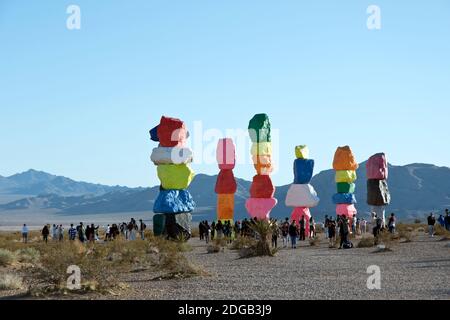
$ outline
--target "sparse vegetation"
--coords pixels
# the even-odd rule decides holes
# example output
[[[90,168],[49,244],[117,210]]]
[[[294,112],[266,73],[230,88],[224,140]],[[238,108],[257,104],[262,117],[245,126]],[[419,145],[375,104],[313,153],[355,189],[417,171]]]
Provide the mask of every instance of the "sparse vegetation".
[[[0,248],[0,266],[7,266],[12,264],[16,259],[16,257],[14,253],[6,249],[4,249]]]
[[[310,246],[319,246],[321,241],[320,240],[319,236],[316,235],[314,238],[310,238],[309,241]]]
[[[23,286],[23,282],[21,277],[12,274],[6,273],[2,274],[0,274],[0,290],[17,290],[22,288]]]
[[[263,220],[259,220],[250,224],[251,229],[258,235],[258,240],[255,241],[254,245],[240,249],[239,254],[241,258],[245,258],[257,256],[274,256],[277,250],[270,247],[270,241],[272,234],[273,230],[277,227],[275,222]]]
[[[230,247],[231,250],[240,250],[244,248],[248,248],[256,245],[256,241],[254,238],[250,237],[243,236],[236,237],[238,238],[234,240]]]
[[[83,244],[77,241],[48,242],[36,241],[24,244],[19,241],[21,235],[0,233],[0,245],[5,248],[0,249],[0,266],[8,267],[13,264],[17,264],[30,280],[26,287],[31,295],[41,296],[49,294],[78,293],[94,292],[107,294],[125,287],[117,276],[117,272],[136,272],[136,270],[148,270],[160,274],[160,278],[184,278],[204,274],[201,269],[191,264],[182,253],[191,250],[191,246],[184,241],[169,241],[149,234],[147,240],[126,241],[121,238],[108,242],[101,242],[93,244]],[[77,265],[81,270],[81,289],[76,291],[70,291],[66,288],[67,274],[67,268],[72,265]]]
[[[440,225],[437,225],[435,229],[435,235],[437,236],[441,236],[440,242],[441,241],[445,241],[450,240],[450,231],[446,230],[445,228]]]
[[[374,238],[370,236],[371,237],[363,237],[359,242],[357,246],[357,248],[370,248],[374,246]]]

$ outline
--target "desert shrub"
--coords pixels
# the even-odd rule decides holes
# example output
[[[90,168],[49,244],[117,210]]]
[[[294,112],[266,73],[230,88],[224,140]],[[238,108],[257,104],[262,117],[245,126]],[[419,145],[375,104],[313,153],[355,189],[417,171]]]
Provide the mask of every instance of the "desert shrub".
[[[443,237],[439,240],[443,241],[450,240],[450,231],[446,230],[445,228],[440,225],[437,225],[435,229],[435,234],[436,236],[440,236]]]
[[[406,229],[408,230],[403,231],[403,230],[398,232],[400,239],[404,239],[403,242],[406,243],[412,242],[414,238],[414,234],[413,234],[412,230]]]
[[[416,224],[421,224],[421,220],[419,219],[415,219],[414,222]]]
[[[274,228],[277,228],[277,224],[273,221],[259,220],[258,221],[251,223],[250,227],[254,233],[259,237],[255,241],[253,245],[245,246],[239,250],[239,256],[242,258],[246,258],[258,256],[274,256],[278,250],[275,248],[271,248],[270,241]]]
[[[426,232],[424,227],[420,227],[416,229],[416,232],[421,233],[422,233]]]
[[[321,241],[320,242],[320,238],[317,236],[313,237],[315,238],[310,238],[309,241],[310,246],[319,246]]]
[[[191,231],[191,237],[194,238],[199,238],[199,231],[198,226],[197,228],[193,228]]]
[[[20,249],[16,251],[16,255],[19,262],[28,263],[32,263],[34,264],[40,261],[40,252],[34,248],[32,247],[28,247],[26,248]]]
[[[363,237],[359,242],[357,246],[357,248],[366,248],[373,247],[374,245],[374,238],[372,237]]]
[[[0,290],[14,290],[21,289],[23,286],[23,281],[21,277],[12,274],[4,273],[0,275]]]
[[[212,243],[207,246],[207,253],[210,254],[215,253],[219,253],[221,251],[222,247],[217,245],[218,244]]]
[[[16,257],[14,253],[6,249],[4,249],[0,248],[0,266],[7,266],[12,264],[16,259]]]
[[[246,247],[250,247],[255,245],[256,241],[254,238],[250,237],[243,236],[239,236],[233,241],[230,247],[231,250],[239,250]]]

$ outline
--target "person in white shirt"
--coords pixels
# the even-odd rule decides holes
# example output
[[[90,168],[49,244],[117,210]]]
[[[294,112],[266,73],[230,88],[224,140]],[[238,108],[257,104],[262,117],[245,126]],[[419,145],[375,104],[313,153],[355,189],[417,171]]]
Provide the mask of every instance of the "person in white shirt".
[[[28,238],[28,234],[29,230],[26,224],[24,224],[22,228],[22,238],[24,243],[27,243]]]
[[[57,231],[58,229],[57,225],[53,224],[52,229],[52,237],[53,241],[56,241],[58,238]]]
[[[366,232],[366,222],[364,218],[363,218],[360,223],[361,234],[365,234]]]

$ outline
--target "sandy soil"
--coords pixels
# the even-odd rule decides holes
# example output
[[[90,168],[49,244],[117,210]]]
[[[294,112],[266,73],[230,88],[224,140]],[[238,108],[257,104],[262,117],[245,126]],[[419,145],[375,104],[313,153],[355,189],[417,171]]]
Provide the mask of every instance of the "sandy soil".
[[[412,243],[398,243],[393,246],[391,252],[374,253],[375,248],[352,249],[348,250],[329,249],[326,242],[322,241],[319,247],[310,247],[306,241],[297,250],[281,249],[275,257],[239,258],[238,252],[226,249],[223,253],[206,254],[206,244],[197,239],[189,240],[193,250],[184,254],[194,263],[206,271],[208,275],[188,279],[154,280],[156,274],[145,271],[119,275],[123,281],[130,287],[119,296],[78,296],[74,298],[89,299],[95,298],[106,299],[156,299],[185,300],[220,299],[230,300],[237,299],[281,299],[285,300],[324,299],[423,299],[430,300],[441,299],[450,300],[450,241],[443,242],[435,238],[431,239],[424,235],[420,235]],[[367,285],[368,274],[366,269],[373,264],[379,266],[381,273],[381,290],[368,290]],[[9,297],[23,293],[22,291],[0,291],[0,297]]]

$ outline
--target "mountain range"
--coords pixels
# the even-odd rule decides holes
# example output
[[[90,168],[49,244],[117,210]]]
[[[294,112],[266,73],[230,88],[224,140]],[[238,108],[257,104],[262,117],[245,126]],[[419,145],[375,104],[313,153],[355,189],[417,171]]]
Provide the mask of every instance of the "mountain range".
[[[29,210],[31,215],[35,211],[53,210],[60,214],[74,215],[81,214],[102,214],[128,212],[149,212],[149,218],[152,214],[153,203],[159,191],[159,186],[150,188],[129,188],[121,186],[108,186],[75,181],[67,178],[33,170],[7,177],[0,177],[0,196],[14,195],[17,199],[0,205],[0,214],[10,214],[17,210]],[[394,212],[399,218],[407,220],[419,218],[430,212],[441,212],[446,208],[450,208],[450,168],[424,164],[412,164],[404,166],[389,165],[389,186],[392,197],[392,203],[388,208],[388,212]],[[198,206],[193,214],[195,220],[207,219],[211,220],[215,219],[216,196],[214,189],[217,176],[198,174],[190,185],[189,189]],[[335,207],[331,199],[336,190],[333,170],[325,170],[314,176],[311,183],[315,188],[321,200],[319,206],[311,210],[315,218],[322,218],[325,214],[334,215]],[[366,184],[365,163],[362,163],[357,171],[356,194],[358,201],[357,207],[361,216],[369,216],[370,210],[366,203]],[[248,216],[245,207],[245,200],[249,197],[250,181],[237,178],[238,188],[235,198],[235,219],[242,219]],[[275,195],[279,202],[273,211],[271,216],[279,218],[289,217],[292,209],[285,206],[284,201],[289,185],[278,186]]]

